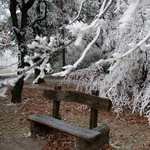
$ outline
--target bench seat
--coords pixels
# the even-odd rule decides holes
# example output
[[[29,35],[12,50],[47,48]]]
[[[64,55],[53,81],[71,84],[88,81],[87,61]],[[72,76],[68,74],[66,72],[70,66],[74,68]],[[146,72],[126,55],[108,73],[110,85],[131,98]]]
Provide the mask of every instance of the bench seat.
[[[74,136],[77,137],[81,138],[87,140],[85,141],[93,142],[96,138],[101,136],[102,132],[99,132],[95,130],[88,129],[73,125],[69,123],[65,122],[64,121],[53,118],[39,113],[35,113],[37,114],[29,115],[28,114],[27,119],[30,121],[35,121],[37,123],[45,125],[53,129],[59,130],[63,132]],[[107,128],[105,127],[103,126],[103,128]]]

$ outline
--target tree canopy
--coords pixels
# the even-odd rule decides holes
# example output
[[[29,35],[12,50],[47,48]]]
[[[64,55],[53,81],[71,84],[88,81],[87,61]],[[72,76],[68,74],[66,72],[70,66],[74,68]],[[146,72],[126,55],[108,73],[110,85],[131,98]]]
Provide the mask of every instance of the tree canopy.
[[[80,81],[78,85],[79,89],[85,88],[87,92],[92,90],[90,89],[98,89],[100,92],[100,96],[110,98],[113,104],[114,109],[116,113],[122,112],[124,107],[128,107],[135,111],[139,111],[141,115],[146,115],[150,121],[150,109],[149,111],[150,104],[149,61],[150,55],[149,51],[150,47],[149,41],[150,35],[150,0],[104,0],[100,1],[98,0],[80,0],[68,2],[68,1],[45,1],[47,0],[40,1],[31,0],[27,1],[23,1],[26,7],[22,8],[20,2],[16,0],[16,5],[22,12],[22,14],[27,16],[21,17],[27,19],[26,24],[22,22],[21,26],[17,25],[15,19],[13,23],[15,34],[21,35],[22,32],[26,34],[32,42],[28,40],[22,40],[26,47],[26,51],[21,60],[31,65],[25,68],[24,67],[22,74],[14,79],[5,81],[1,83],[6,85],[10,84],[14,85],[19,78],[23,76],[27,79],[30,75],[27,71],[36,67],[41,71],[39,75],[34,82],[35,84],[39,78],[43,78],[45,73],[44,72],[45,65],[57,55],[65,48],[67,57],[66,66],[63,67],[64,70],[53,74],[53,76],[64,76],[65,78],[64,82],[69,83],[70,80],[77,79]],[[79,70],[80,66],[84,61],[91,62],[91,65],[87,68]],[[34,59],[38,57],[41,58],[35,64]],[[62,37],[62,30],[66,31]],[[31,50],[35,55],[30,55]],[[77,60],[74,56],[78,53]],[[61,2],[63,2],[63,7],[57,7],[61,6]],[[4,96],[5,91],[0,95]],[[33,36],[29,36],[29,31]],[[43,34],[45,30],[47,34]],[[48,18],[49,22],[45,19]],[[22,31],[19,30],[20,26]]]

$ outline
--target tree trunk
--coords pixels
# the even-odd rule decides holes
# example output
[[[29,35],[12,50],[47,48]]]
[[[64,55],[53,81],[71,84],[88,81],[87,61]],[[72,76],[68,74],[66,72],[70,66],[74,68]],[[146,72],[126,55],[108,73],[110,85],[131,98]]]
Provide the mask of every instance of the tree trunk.
[[[15,85],[11,91],[12,98],[11,101],[13,103],[21,103],[21,95],[24,83],[24,76],[18,80],[15,84]],[[20,63],[18,64],[18,68],[24,68],[25,66],[29,66],[29,64],[24,62],[24,58],[26,54],[26,47],[22,48],[24,49],[24,52],[21,52],[18,57],[18,59]],[[17,73],[18,75],[22,73],[23,72],[19,72]]]
[[[39,69],[35,69],[35,77],[36,79],[39,75],[40,74],[40,70]],[[45,82],[45,80],[40,78],[39,78],[37,83],[35,84],[40,84]]]
[[[40,74],[40,70],[38,69],[34,69],[34,74],[35,80]],[[35,84],[40,84],[45,82],[44,79],[39,78],[37,83]],[[34,59],[34,61],[35,63],[39,61],[41,59],[38,57]],[[39,65],[40,65],[40,64],[39,63]]]
[[[14,27],[14,31],[16,35],[18,43],[19,50],[20,52],[20,56],[18,57],[20,62],[19,63],[18,68],[25,68],[23,67],[30,65],[24,62],[24,58],[27,53],[27,49],[25,41],[25,34],[22,34],[21,31],[25,31],[24,30],[28,23],[28,17],[27,13],[30,8],[31,8],[35,1],[36,0],[27,0],[29,1],[25,3],[25,1],[24,0],[22,1],[21,18],[21,23],[17,16],[17,12],[18,2],[17,0],[10,0],[10,4],[9,8],[11,15],[12,23]],[[21,103],[21,95],[23,87],[24,81],[24,76],[18,80],[15,85],[11,91],[12,97],[11,102],[14,103]],[[21,74],[20,72],[17,74]],[[19,24],[20,22],[20,26]]]
[[[24,81],[24,76],[22,77],[17,81],[15,85],[11,91],[12,97],[11,102],[14,103],[21,103],[21,95],[23,87]]]

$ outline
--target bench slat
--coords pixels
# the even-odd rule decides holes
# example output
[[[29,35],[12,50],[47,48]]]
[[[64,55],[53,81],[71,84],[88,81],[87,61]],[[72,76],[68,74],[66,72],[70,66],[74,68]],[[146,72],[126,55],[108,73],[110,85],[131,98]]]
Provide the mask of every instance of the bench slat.
[[[27,117],[28,120],[31,120],[36,122],[50,127],[51,128],[53,128],[59,130],[68,134],[73,135],[73,136],[82,138],[90,142],[93,142],[97,137],[101,135],[101,132],[99,132],[92,130],[88,129],[73,125],[68,123],[51,117],[38,113],[37,114],[29,115]]]
[[[109,112],[111,110],[112,104],[110,100],[105,98],[97,97],[99,96],[92,95],[77,91],[64,91],[52,90],[48,90],[44,89],[43,92],[43,97],[48,99],[60,101],[71,102],[75,102],[87,105],[88,106],[94,108],[98,110]]]

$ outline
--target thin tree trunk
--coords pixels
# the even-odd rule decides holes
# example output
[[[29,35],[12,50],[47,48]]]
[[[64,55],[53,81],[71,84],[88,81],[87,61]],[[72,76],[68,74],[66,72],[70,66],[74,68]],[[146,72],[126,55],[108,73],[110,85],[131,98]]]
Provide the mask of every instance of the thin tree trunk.
[[[12,96],[11,101],[13,103],[21,103],[21,95],[23,87],[24,81],[24,76],[22,77],[17,81],[15,85],[11,91]]]
[[[12,99],[11,97],[11,102],[14,103],[21,103],[21,95],[24,83],[24,76],[18,80],[15,84],[15,85],[11,91]],[[19,62],[20,62],[18,66],[18,68],[24,68],[25,66],[29,66],[29,64],[24,62],[24,58],[26,54],[26,49],[25,51],[26,47],[24,47],[24,52],[21,52],[20,56],[18,56]],[[18,72],[18,75],[22,73],[20,72]]]
[[[38,69],[34,69],[34,73],[35,79],[39,76],[41,71]],[[45,82],[45,80],[40,78],[39,77],[37,84],[40,84]],[[36,62],[40,60],[40,58],[36,58],[35,60],[34,58],[34,62]]]
[[[40,72],[40,70],[39,69],[35,69],[35,78],[39,76]],[[39,78],[37,83],[35,84],[40,84],[45,82],[45,80],[40,78]]]

